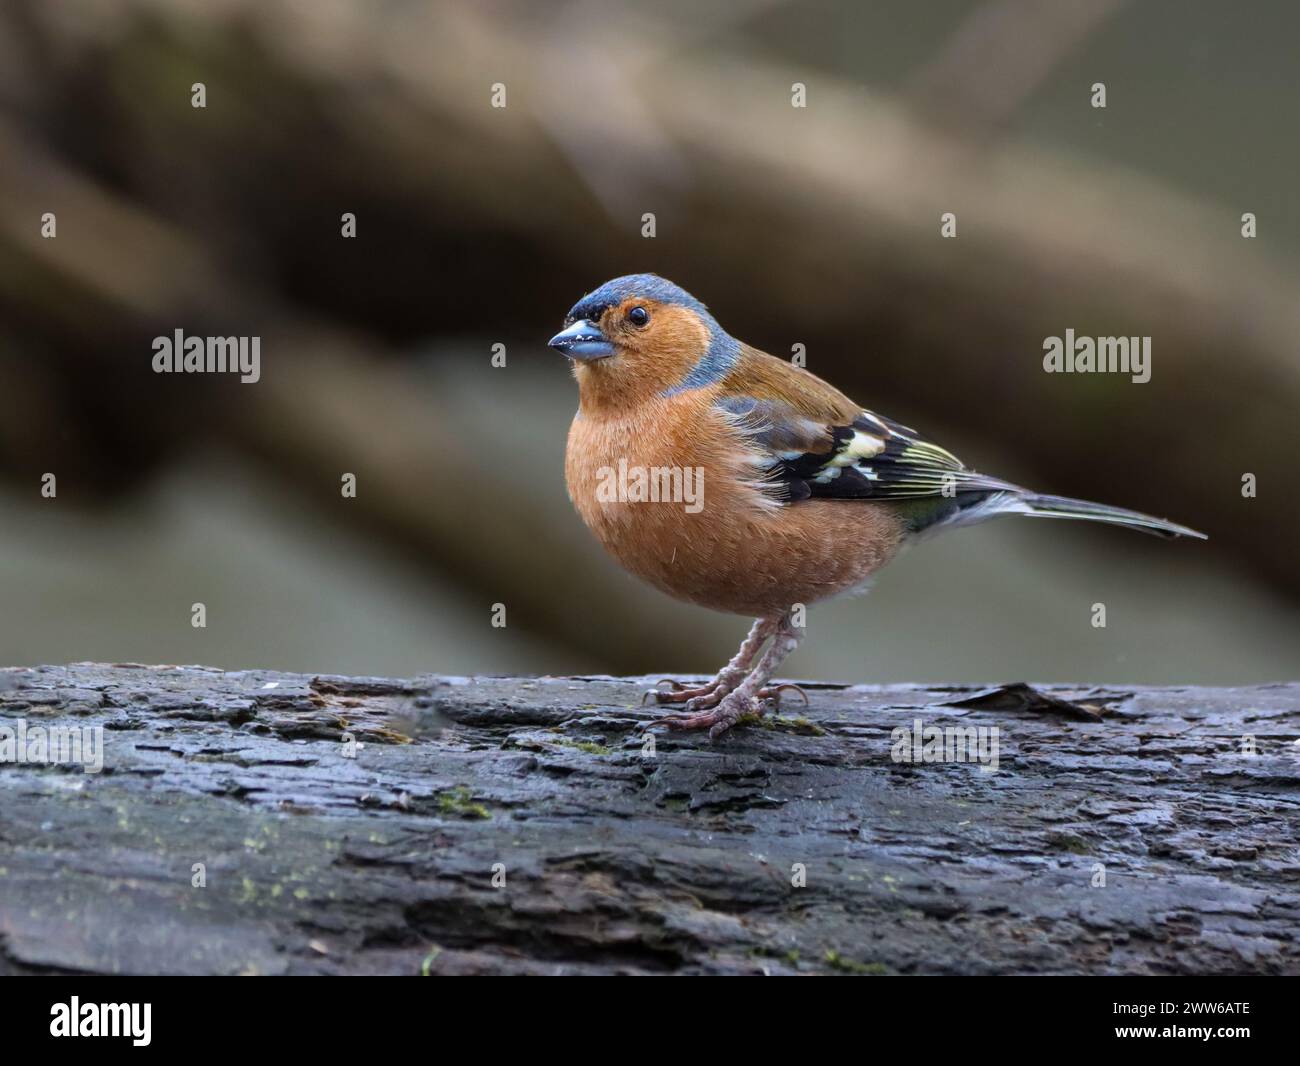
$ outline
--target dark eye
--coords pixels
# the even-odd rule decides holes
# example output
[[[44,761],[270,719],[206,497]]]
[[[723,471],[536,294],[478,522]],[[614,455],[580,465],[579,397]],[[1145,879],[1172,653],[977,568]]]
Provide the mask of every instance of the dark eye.
[[[633,306],[627,313],[628,320],[634,325],[638,327],[643,327],[649,322],[650,316],[648,311],[643,306]]]

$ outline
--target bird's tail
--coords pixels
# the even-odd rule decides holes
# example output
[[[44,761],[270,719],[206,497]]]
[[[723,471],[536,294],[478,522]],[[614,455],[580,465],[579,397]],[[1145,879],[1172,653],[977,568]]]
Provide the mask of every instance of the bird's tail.
[[[1207,540],[1206,535],[1190,528],[1138,512],[1084,500],[1027,492],[1001,494],[1008,497],[999,509],[1009,513],[1020,513],[1035,517],[1076,519],[1102,522],[1126,527],[1166,538],[1183,536]]]

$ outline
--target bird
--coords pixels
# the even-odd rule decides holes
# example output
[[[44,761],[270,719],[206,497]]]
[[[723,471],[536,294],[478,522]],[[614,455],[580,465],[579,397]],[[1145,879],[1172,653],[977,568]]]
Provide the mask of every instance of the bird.
[[[646,272],[613,278],[575,302],[549,345],[570,359],[580,401],[567,438],[564,479],[575,510],[605,550],[633,574],[678,600],[755,619],[735,656],[706,684],[652,690],[659,703],[682,704],[681,711],[656,721],[672,730],[707,730],[712,741],[743,720],[760,719],[784,686],[772,686],[773,675],[805,635],[807,607],[832,597],[862,591],[901,548],[930,533],[1008,514],[1097,521],[1168,537],[1206,538],[1186,526],[1119,507],[1036,492],[966,467],[955,455],[911,428],[857,403],[806,369],[747,345],[729,334],[698,299],[665,278]]]

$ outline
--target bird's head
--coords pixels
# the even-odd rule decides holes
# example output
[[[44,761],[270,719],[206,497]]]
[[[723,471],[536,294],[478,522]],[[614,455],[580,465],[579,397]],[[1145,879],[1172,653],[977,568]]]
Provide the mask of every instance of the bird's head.
[[[607,282],[572,306],[565,319],[565,328],[548,342],[572,361],[584,407],[634,404],[655,395],[698,387],[722,376],[735,362],[740,345],[723,330],[701,302],[676,285],[653,274],[626,275]]]

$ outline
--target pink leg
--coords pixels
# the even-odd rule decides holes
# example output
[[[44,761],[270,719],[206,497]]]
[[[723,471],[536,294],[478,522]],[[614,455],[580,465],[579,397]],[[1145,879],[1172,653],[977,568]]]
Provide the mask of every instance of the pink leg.
[[[735,655],[713,680],[699,687],[689,688],[669,679],[669,683],[675,686],[672,691],[653,690],[650,694],[660,703],[684,703],[688,712],[715,706],[721,699],[738,686],[750,671],[760,648],[774,632],[778,624],[776,619],[757,619]]]
[[[762,715],[764,711],[764,697],[768,695],[767,686],[773,674],[783,661],[797,646],[803,632],[793,626],[788,614],[776,621],[773,642],[747,677],[735,688],[724,696],[713,709],[701,713],[670,717],[655,722],[674,730],[709,729],[710,739],[715,739],[735,724],[737,720],[748,714]]]

